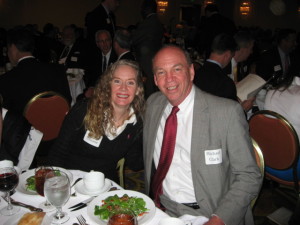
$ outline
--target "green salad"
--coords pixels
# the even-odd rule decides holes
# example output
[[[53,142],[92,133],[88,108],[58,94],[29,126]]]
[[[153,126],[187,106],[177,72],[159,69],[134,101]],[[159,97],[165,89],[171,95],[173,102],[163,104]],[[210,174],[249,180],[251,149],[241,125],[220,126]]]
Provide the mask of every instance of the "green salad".
[[[149,211],[150,210],[146,208],[146,204],[145,202],[142,198],[134,197],[130,197],[126,194],[124,194],[121,198],[117,195],[107,197],[105,200],[102,200],[102,205],[100,206],[96,205],[94,211],[94,215],[98,216],[103,220],[107,220],[112,212],[116,209],[129,209],[134,212],[135,216],[141,216]]]
[[[35,176],[34,175],[29,177],[26,179],[26,183],[25,187],[26,185],[26,190],[30,191],[34,191],[36,192],[35,180]],[[54,172],[56,175],[60,175],[60,171],[59,170],[55,170]]]
[[[30,176],[30,177],[26,179],[26,190],[35,191],[36,191],[35,180],[35,176]]]

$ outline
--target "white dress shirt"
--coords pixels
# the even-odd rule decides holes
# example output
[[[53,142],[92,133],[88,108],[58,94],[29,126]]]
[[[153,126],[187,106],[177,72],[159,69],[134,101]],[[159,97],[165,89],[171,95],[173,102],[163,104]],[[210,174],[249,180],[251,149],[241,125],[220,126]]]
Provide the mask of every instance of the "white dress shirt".
[[[192,179],[191,162],[190,156],[193,119],[193,114],[195,91],[194,86],[190,93],[182,103],[178,106],[180,110],[178,111],[177,116],[177,131],[175,147],[174,154],[171,165],[167,174],[163,182],[163,193],[170,198],[170,199],[180,203],[191,203],[196,202],[193,183]],[[165,123],[167,118],[170,114],[173,106],[170,104],[168,104],[165,109],[159,126],[157,136],[155,141],[154,158],[154,162],[157,169],[159,160],[163,138]]]

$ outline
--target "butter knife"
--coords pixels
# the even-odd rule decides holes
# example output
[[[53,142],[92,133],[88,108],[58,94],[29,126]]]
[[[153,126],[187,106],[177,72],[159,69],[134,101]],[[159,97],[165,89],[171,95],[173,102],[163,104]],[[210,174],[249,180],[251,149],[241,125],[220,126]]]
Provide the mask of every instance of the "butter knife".
[[[44,211],[40,208],[37,208],[33,206],[23,203],[19,202],[16,201],[11,198],[11,204],[18,206],[19,206],[29,209],[31,211],[37,212],[41,212]],[[7,199],[3,197],[2,197],[6,202],[7,200]]]
[[[88,205],[86,204],[90,202],[96,197],[94,196],[92,197],[91,197],[85,200],[80,203],[77,204],[70,207],[68,208],[73,210],[70,211],[75,211],[85,207]]]

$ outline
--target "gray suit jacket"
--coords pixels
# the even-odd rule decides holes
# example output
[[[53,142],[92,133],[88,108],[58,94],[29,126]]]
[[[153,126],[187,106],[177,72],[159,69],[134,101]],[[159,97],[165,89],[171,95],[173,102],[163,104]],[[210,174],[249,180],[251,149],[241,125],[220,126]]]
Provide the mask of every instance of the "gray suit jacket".
[[[212,214],[216,214],[228,225],[247,225],[254,224],[250,204],[251,200],[257,196],[261,186],[262,177],[255,161],[251,143],[249,136],[247,123],[242,109],[239,104],[231,100],[210,95],[196,88],[194,106],[193,119],[191,153],[191,160],[192,176],[197,203],[201,208],[196,210],[181,204],[175,202],[162,195],[161,200],[162,204],[167,208],[167,212],[173,216],[180,216],[184,214],[198,215],[202,215],[209,218]],[[154,145],[158,127],[161,119],[162,114],[168,102],[165,96],[161,93],[157,92],[150,97],[147,102],[147,107],[144,124],[144,152],[145,174],[145,184],[147,193],[149,193],[153,160]],[[205,150],[214,150],[221,149],[222,155],[222,163],[210,165],[207,165],[205,161]]]

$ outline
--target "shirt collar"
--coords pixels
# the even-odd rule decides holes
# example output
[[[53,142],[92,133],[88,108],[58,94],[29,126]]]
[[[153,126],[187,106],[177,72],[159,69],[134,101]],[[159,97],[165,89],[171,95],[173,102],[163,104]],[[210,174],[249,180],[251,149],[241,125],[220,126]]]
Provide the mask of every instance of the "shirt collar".
[[[18,61],[19,64],[22,60],[30,58],[36,58],[33,56],[27,56],[20,58]]]
[[[218,62],[214,60],[210,59],[207,59],[207,61],[213,63],[217,64],[221,69],[222,67],[222,65]]]

